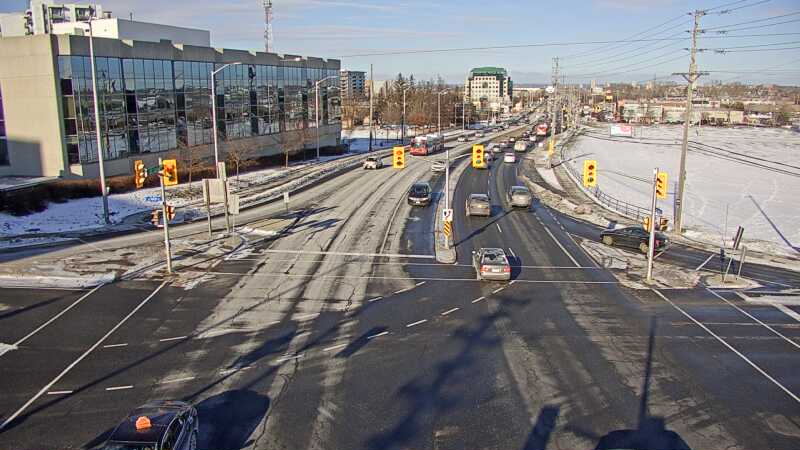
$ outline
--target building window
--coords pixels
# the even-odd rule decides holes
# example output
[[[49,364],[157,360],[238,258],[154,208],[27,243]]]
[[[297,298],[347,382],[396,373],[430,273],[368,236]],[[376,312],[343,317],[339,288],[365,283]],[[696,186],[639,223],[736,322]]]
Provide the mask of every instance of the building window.
[[[0,165],[8,165],[10,164],[8,152],[7,135],[5,126],[5,122],[3,106],[2,90],[0,90]]]

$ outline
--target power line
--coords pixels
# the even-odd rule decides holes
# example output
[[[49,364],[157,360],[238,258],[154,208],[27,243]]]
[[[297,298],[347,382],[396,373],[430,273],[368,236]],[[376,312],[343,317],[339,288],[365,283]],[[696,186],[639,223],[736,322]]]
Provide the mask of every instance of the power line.
[[[727,53],[738,53],[747,52],[770,51],[776,51],[791,50],[800,49],[800,46],[793,47],[778,48],[756,49],[734,50],[719,49],[715,49],[716,52],[724,54]]]
[[[683,14],[672,18],[660,24],[629,36],[620,42],[629,42],[629,40],[633,38],[650,32],[663,26],[685,17]],[[568,55],[559,59],[569,59],[574,58],[585,55],[590,54],[601,52],[602,49],[607,48],[613,48],[613,45],[607,45],[576,54],[572,55]],[[656,34],[658,34],[667,30],[663,30],[660,32]]]
[[[728,33],[732,31],[739,31],[746,30],[763,28],[775,26],[790,23],[798,22],[800,19],[792,19],[792,20],[760,25],[745,27],[734,28],[726,30],[716,30],[715,32],[720,34],[724,34]]]
[[[800,14],[800,11],[793,12],[764,18],[751,20],[743,22],[736,23],[704,28],[701,32],[706,32],[723,28],[734,27],[741,25],[748,25],[754,23],[758,23],[785,17],[788,17]]]
[[[657,66],[678,60],[684,58],[684,54],[678,57],[656,63],[630,69],[631,66],[635,66],[642,63],[642,61],[631,64],[616,67],[607,71],[579,74],[571,74],[570,77],[580,78],[584,78],[600,76],[604,76],[618,74],[624,72],[615,72],[616,70],[627,69],[626,72],[634,70],[639,70],[652,67]],[[678,52],[683,52],[685,49],[677,49],[665,54],[655,57],[655,59],[662,58]]]
[[[705,11],[708,12],[734,5],[742,3],[749,0],[739,0],[733,2],[706,9]]]
[[[723,10],[716,13],[714,14],[722,14],[731,13],[731,12],[750,7],[755,6],[769,2],[770,0],[762,0],[755,3],[750,4],[741,6],[734,8]]]
[[[625,59],[629,59],[637,57],[646,54],[658,51],[676,45],[676,42],[670,42],[666,44],[666,45],[651,49],[644,51],[646,52],[635,53],[627,55]],[[571,68],[580,67],[588,65],[596,65],[600,66],[617,63],[621,60],[615,60],[611,59],[604,62],[596,63],[598,62],[590,63],[591,62],[577,64],[567,67]],[[612,56],[607,57],[612,59]]]

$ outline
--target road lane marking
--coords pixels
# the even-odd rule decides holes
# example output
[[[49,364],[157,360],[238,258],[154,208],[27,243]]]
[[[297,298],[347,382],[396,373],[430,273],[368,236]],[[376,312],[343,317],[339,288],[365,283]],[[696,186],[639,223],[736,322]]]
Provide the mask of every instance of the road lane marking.
[[[384,336],[389,334],[389,332],[387,331],[383,331],[383,332],[373,335],[367,337],[366,339],[370,340],[379,337]]]
[[[159,339],[159,342],[166,342],[178,340],[185,339],[188,337],[186,336],[178,336],[176,337],[175,337]]]
[[[445,316],[450,314],[454,312],[459,310],[461,308],[456,307],[449,310],[445,311],[441,313],[440,314],[440,315]]]
[[[4,429],[35,401],[50,389],[53,385],[59,381],[77,365],[97,348],[102,345],[105,340],[109,337],[155,296],[167,283],[169,280],[165,280],[153,291],[127,315],[113,327],[101,338],[60,373],[37,393],[32,397],[21,407],[8,417],[0,426],[0,432]]]
[[[241,366],[243,367],[238,367],[227,369],[220,370],[220,374],[225,375],[227,375],[236,372],[250,369],[253,366]]]
[[[708,258],[702,263],[694,269],[694,271],[698,271],[704,267],[715,255],[716,254],[710,254]]]
[[[800,322],[800,314],[797,313],[792,310],[786,306],[781,304],[777,304],[776,303],[775,308],[779,310],[788,316],[799,322]]]
[[[502,233],[502,230],[499,224],[500,223],[496,223],[496,226],[500,233]]]
[[[419,282],[415,285],[418,287],[427,283],[426,281],[421,281],[423,282]]]
[[[435,259],[435,255],[406,254],[388,253],[371,253],[349,252],[335,252],[317,251],[295,250],[264,249],[262,253],[277,254],[281,254],[285,253],[292,254],[328,255],[343,256],[379,257],[400,258],[429,259]]]
[[[308,314],[302,315],[295,317],[295,320],[301,321],[315,318],[319,316],[319,313],[312,313]]]
[[[406,288],[393,292],[392,296],[393,295],[395,295],[403,293],[408,291],[412,289],[410,288]]]
[[[800,403],[800,398],[771,376],[757,365],[719,336],[669,299],[656,289],[651,288],[651,290],[672,306],[674,308],[705,331],[747,363],[766,378],[782,390],[798,403]]]
[[[343,348],[349,345],[348,343],[342,343],[344,344],[339,344],[334,346],[328,347],[323,349],[324,352],[326,352],[338,349]]]
[[[284,361],[299,359],[303,357],[303,354],[299,354],[297,355],[287,355],[277,359],[276,362],[286,362]]]
[[[470,303],[477,303],[485,299],[485,297],[483,296],[478,298],[477,298],[471,301],[473,302]]]
[[[511,247],[508,248],[508,249],[511,255],[516,259],[517,259],[517,255],[516,255]]]
[[[505,287],[501,287],[499,288],[498,288],[492,291],[493,294],[495,294],[505,289]]]
[[[407,324],[406,327],[409,328],[422,324],[427,322],[427,319],[423,319],[412,323]]]
[[[175,379],[167,380],[160,382],[160,384],[169,384],[176,383],[193,380],[197,377],[193,376],[189,376],[187,377],[179,378]]]
[[[123,386],[118,386],[105,388],[106,391],[111,391],[124,390],[131,389],[135,386],[131,385],[125,385]]]
[[[706,288],[707,291],[718,298],[753,320],[757,322],[766,328],[792,345],[799,349],[800,349],[800,344],[790,339],[770,326],[760,320],[744,310],[710,289]]]
[[[97,286],[79,298],[71,304],[47,321],[20,339],[16,342],[12,344],[13,347],[17,347],[25,341],[46,327],[59,318],[92,294],[105,285],[104,283]],[[2,429],[1,425],[0,429]]]
[[[128,346],[128,343],[122,343],[118,344],[113,344],[103,345],[102,348],[112,348],[123,347]]]
[[[47,395],[63,395],[70,394],[74,391],[68,390],[65,390],[61,391],[51,391],[47,392]]]
[[[302,278],[329,279],[353,279],[376,280],[413,280],[423,279],[427,281],[458,282],[470,282],[483,283],[473,277],[465,278],[426,277],[424,278],[416,277],[378,276],[358,276],[336,275],[296,274],[285,274],[281,272],[238,273],[232,272],[215,272],[211,271],[206,273],[211,275],[228,276],[234,276],[238,278],[251,277],[268,277],[272,279],[283,277],[290,278]],[[575,280],[532,280],[516,279],[517,283],[547,283],[556,284],[560,283],[567,284],[620,284],[620,281],[597,281]],[[588,267],[564,267],[564,269],[579,269],[602,270],[600,268]],[[516,267],[529,267],[527,266],[513,266]]]
[[[775,302],[768,300],[754,299],[741,292],[733,291],[734,293],[745,301],[749,303],[760,305],[769,305],[774,307],[796,321],[800,322],[800,315],[787,307],[787,305],[796,306],[798,305],[788,303],[783,303]]]
[[[382,299],[383,298],[382,296],[378,296],[368,300],[368,302],[374,302]]]
[[[576,267],[580,267],[580,265],[575,259],[557,239],[552,233],[546,225],[543,225],[543,228],[552,239],[563,252],[573,263]]]

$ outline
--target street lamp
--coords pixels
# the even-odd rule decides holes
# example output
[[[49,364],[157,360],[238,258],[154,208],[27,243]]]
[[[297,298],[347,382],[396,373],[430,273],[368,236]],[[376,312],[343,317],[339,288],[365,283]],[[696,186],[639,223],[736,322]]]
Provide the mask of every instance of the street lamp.
[[[315,100],[316,134],[316,158],[318,162],[320,158],[320,147],[319,126],[320,128],[319,119],[319,85],[327,80],[335,78],[339,78],[339,75],[332,75],[315,82]]]
[[[216,113],[216,101],[215,78],[216,74],[229,66],[242,64],[240,62],[232,62],[224,65],[218,69],[211,71],[211,94],[213,137],[216,177],[219,178],[219,166],[218,139],[218,135]]]
[[[92,78],[92,84],[94,108],[95,124],[97,152],[102,199],[104,220],[106,224],[110,224],[109,211],[107,192],[104,168],[104,160],[100,124],[100,118],[97,89],[98,90],[96,75],[95,60],[93,45],[92,22],[91,18],[87,21],[89,29],[89,47]]]

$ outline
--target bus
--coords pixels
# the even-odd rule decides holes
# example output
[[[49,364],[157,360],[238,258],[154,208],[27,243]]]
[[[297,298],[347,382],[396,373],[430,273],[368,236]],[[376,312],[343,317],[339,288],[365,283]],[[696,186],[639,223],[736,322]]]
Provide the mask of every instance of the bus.
[[[416,156],[425,156],[434,153],[443,149],[443,139],[438,134],[428,134],[430,135],[416,137],[412,140],[409,154]]]

